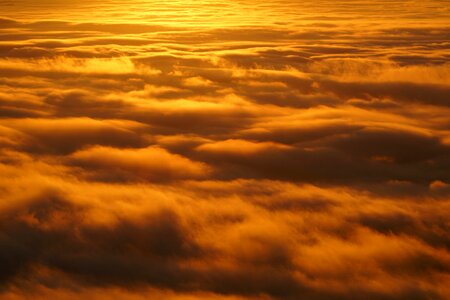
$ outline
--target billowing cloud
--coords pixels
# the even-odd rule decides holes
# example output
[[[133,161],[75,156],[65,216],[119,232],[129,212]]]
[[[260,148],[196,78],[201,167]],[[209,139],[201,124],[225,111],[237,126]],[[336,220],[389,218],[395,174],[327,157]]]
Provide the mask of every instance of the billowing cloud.
[[[41,151],[53,153],[67,153],[91,145],[113,145],[125,147],[128,146],[137,146],[145,144],[145,130],[145,125],[135,122],[112,120],[96,120],[88,118],[52,119],[41,119],[37,118],[31,119],[9,119],[4,123],[6,128],[10,128],[21,133],[25,140],[23,146],[29,151]]]
[[[116,1],[0,1],[0,217],[0,299],[213,299],[222,300],[367,299],[450,299],[450,224],[450,84],[449,9],[445,0],[415,1],[350,0],[262,1],[131,1],[125,5]]]
[[[161,148],[153,147],[138,149],[118,149],[99,146],[87,149],[76,152],[70,158],[74,163],[89,169],[100,171],[104,170],[107,176],[111,176],[111,174],[117,172],[119,177],[122,172],[126,180],[135,177],[148,180],[163,181],[174,179],[182,179],[206,177],[209,172],[208,166],[202,163],[192,161],[179,155],[172,154]]]

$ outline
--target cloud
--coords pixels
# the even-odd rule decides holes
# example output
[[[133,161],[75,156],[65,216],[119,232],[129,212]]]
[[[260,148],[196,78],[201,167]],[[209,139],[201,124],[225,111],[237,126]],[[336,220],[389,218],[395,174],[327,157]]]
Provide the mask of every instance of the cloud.
[[[172,154],[161,148],[157,147],[152,147],[137,149],[118,149],[107,147],[96,146],[96,147],[78,151],[71,155],[70,160],[77,165],[94,170],[94,172],[105,171],[100,173],[104,177],[114,176],[113,174],[119,178],[123,175],[126,180],[129,177],[152,181],[166,181],[174,179],[203,178],[209,174],[210,168],[206,165],[199,162],[195,162],[176,154]]]
[[[211,1],[130,1],[128,10],[117,1],[19,0],[3,4],[0,26],[0,299],[215,299],[219,300],[370,299],[449,299],[450,233],[448,218],[450,189],[449,26],[449,11],[443,0],[415,1],[328,1]]]
[[[242,140],[228,140],[212,143],[204,144],[197,147],[197,150],[201,152],[207,152],[215,154],[220,156],[227,155],[234,156],[232,155],[241,156],[252,156],[257,155],[261,153],[273,150],[277,151],[289,150],[291,147],[284,145],[275,143],[267,142],[258,143]]]
[[[112,120],[96,120],[88,118],[54,119],[45,119],[35,118],[33,119],[10,119],[2,122],[7,127],[20,132],[25,136],[23,147],[29,151],[34,152],[52,153],[56,154],[61,153],[69,153],[84,147],[91,145],[106,145],[129,146],[137,147],[145,143],[145,138],[137,133],[146,127],[136,122]]]
[[[22,293],[42,288],[48,292],[74,293],[71,287],[82,285],[81,289],[125,289],[129,291],[145,289],[148,285],[177,293],[195,293],[199,291],[231,297],[256,298],[262,293],[271,298],[291,299],[300,295],[314,299],[347,297],[351,293],[361,297],[404,299],[415,293],[425,296],[442,283],[450,267],[450,257],[440,241],[449,241],[444,229],[446,202],[430,200],[442,213],[436,214],[429,204],[422,201],[399,202],[396,198],[381,198],[377,200],[357,191],[325,188],[272,181],[188,182],[173,186],[132,184],[120,185],[79,181],[64,172],[52,173],[50,169],[27,163],[20,169],[4,166],[2,171],[9,178],[0,182],[10,201],[1,207],[2,221],[2,267],[1,277],[4,288],[11,293],[18,290],[13,286],[19,281],[28,286]],[[410,280],[423,280],[420,287],[410,287]],[[30,187],[26,193],[11,193],[23,186]],[[371,285],[372,280],[381,282],[387,287],[381,288]],[[346,288],[352,282],[358,286],[350,292]]]

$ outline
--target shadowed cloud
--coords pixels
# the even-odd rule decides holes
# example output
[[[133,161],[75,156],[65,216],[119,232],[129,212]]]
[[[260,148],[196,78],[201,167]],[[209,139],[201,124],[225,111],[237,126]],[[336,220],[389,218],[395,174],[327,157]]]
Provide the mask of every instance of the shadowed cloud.
[[[450,299],[450,117],[450,8],[447,1],[321,0],[220,1],[216,0],[134,0],[130,1],[0,0],[0,279],[0,300],[59,299],[277,300],[372,299],[379,300]]]

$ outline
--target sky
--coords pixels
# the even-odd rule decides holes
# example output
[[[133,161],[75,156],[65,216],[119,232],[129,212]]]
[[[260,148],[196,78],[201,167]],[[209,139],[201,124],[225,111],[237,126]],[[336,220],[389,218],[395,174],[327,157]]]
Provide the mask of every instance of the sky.
[[[342,299],[407,300],[450,299],[450,49],[450,6],[448,0],[127,0],[0,0],[0,300],[44,299],[141,300],[304,300]]]

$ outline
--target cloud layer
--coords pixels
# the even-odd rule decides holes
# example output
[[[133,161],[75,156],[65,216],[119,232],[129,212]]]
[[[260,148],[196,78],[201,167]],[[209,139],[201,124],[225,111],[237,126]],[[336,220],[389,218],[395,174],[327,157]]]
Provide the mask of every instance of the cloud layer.
[[[213,0],[189,1],[79,1],[75,4],[61,0],[0,2],[0,217],[0,299],[215,299],[219,300],[364,299],[448,299],[450,295],[450,83],[450,7],[442,0],[418,1],[351,0],[345,1],[221,1]]]

